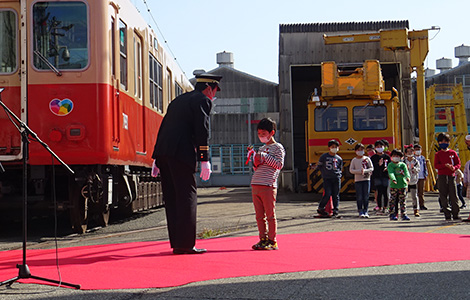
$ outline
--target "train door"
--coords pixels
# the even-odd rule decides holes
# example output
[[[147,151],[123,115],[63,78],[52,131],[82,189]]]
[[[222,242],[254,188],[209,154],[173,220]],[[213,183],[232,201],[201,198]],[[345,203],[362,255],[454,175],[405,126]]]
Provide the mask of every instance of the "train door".
[[[110,55],[111,63],[110,61],[111,69],[111,93],[110,97],[112,110],[112,141],[114,149],[119,149],[120,137],[120,119],[121,115],[120,100],[120,91],[121,85],[120,81],[121,77],[118,78],[117,74],[119,74],[119,67],[117,63],[117,48],[120,43],[119,34],[121,31],[118,27],[118,18],[117,20],[118,7],[112,4],[114,3],[110,1],[110,25],[111,57]]]
[[[134,34],[134,83],[135,97],[137,105],[137,112],[136,114],[137,118],[135,121],[135,128],[133,134],[135,141],[136,153],[138,154],[145,155],[145,107],[143,99],[143,54],[143,47],[142,38],[136,31]]]
[[[20,78],[18,74],[20,70],[20,34],[21,30],[20,25],[20,6],[19,2],[9,2],[5,3],[0,3],[0,89],[4,89],[0,95],[3,103],[14,113],[24,121],[26,117],[26,113],[25,104],[22,103]],[[21,147],[21,138],[17,128],[13,125],[8,116],[0,106],[0,161],[14,161],[22,158]]]

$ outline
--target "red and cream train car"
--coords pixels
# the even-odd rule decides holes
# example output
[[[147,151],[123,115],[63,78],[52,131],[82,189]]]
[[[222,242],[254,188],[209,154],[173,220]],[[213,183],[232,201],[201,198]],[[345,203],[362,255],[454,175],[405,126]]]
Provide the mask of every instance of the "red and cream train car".
[[[0,88],[6,88],[1,95],[4,103],[27,124],[66,163],[75,171],[75,176],[69,176],[62,167],[56,167],[58,209],[69,211],[74,231],[83,232],[91,218],[106,226],[111,211],[117,207],[128,212],[161,205],[157,183],[148,176],[152,162],[151,156],[158,129],[170,100],[182,93],[193,89],[188,80],[172,58],[157,41],[156,36],[129,0],[57,0],[53,1],[31,0],[12,1],[0,0]],[[0,175],[0,210],[6,212],[21,206],[22,176],[22,148],[21,137],[4,112],[0,110],[0,160],[7,171]],[[28,161],[28,206],[37,214],[51,209],[51,156],[40,144],[32,142],[29,146]]]

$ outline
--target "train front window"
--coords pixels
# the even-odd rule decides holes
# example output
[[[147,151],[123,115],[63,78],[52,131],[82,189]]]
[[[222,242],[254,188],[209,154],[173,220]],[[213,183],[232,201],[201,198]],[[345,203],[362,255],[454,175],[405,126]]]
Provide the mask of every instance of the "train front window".
[[[39,69],[46,70],[53,69],[51,66],[57,69],[84,69],[88,64],[89,59],[88,30],[88,24],[87,7],[85,3],[77,1],[63,2],[48,2],[36,2],[33,7],[33,34],[34,66]]]
[[[387,127],[387,108],[384,106],[358,106],[353,108],[353,118],[354,130],[360,131],[375,130],[385,130]]]
[[[315,131],[321,132],[324,131],[346,131],[348,128],[348,124],[347,107],[319,107],[315,109]]]
[[[0,12],[0,73],[12,73],[16,71],[17,65],[17,21],[16,14],[12,11],[4,10]]]

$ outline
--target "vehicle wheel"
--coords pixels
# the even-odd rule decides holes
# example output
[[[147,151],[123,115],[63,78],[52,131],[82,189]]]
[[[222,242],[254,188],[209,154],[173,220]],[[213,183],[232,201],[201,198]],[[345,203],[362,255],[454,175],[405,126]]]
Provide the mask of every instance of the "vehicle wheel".
[[[70,221],[74,232],[81,234],[86,232],[88,225],[88,199],[83,197],[78,186],[74,181],[69,185],[70,189],[69,196],[71,200],[72,207],[70,209]]]

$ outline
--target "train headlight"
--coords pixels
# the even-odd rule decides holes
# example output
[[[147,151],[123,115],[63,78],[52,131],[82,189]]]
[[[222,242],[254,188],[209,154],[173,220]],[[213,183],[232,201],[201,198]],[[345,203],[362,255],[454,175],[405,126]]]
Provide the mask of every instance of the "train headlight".
[[[63,135],[61,131],[57,129],[53,129],[50,131],[49,138],[50,140],[54,142],[60,142],[62,139]]]

